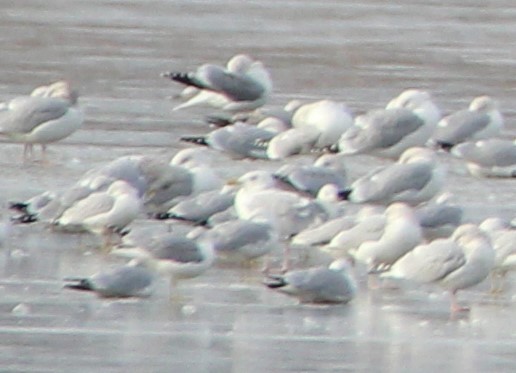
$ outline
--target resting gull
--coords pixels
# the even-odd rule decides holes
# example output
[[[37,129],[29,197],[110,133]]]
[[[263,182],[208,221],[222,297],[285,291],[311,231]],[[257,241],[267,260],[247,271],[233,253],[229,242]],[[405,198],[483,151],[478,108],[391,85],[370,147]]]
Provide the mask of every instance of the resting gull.
[[[387,204],[398,201],[416,205],[432,198],[441,191],[445,180],[445,169],[440,163],[434,151],[430,149],[415,147],[406,150],[400,157],[398,162],[375,170],[351,183],[350,189],[343,194],[349,201],[357,203],[368,203]]]
[[[229,60],[226,68],[212,64],[201,65],[195,72],[168,72],[161,75],[182,84],[198,88],[199,92],[184,103],[175,107],[174,110],[201,105],[213,106],[229,112],[251,111],[265,104],[272,90],[272,83],[269,73],[261,61],[253,60],[248,55],[239,54]]]
[[[425,239],[429,241],[438,238],[444,238],[450,236],[457,227],[462,224],[463,212],[463,208],[455,203],[453,201],[453,195],[449,193],[444,193],[416,208],[416,215],[418,216]]]
[[[486,139],[498,135],[504,126],[504,122],[503,117],[498,108],[498,104],[495,100],[488,96],[481,96],[475,98],[466,110],[461,110],[443,118],[438,123],[436,131],[432,137],[431,142],[444,149],[447,150],[460,143],[473,140]]]
[[[472,175],[478,177],[516,177],[516,141],[504,139],[486,139],[473,142],[462,143],[452,148],[452,154],[463,159],[467,164],[467,168]]]
[[[66,288],[78,290],[92,291],[101,297],[112,298],[143,297],[147,297],[151,295],[154,289],[155,279],[155,273],[144,266],[129,262],[129,264],[113,268],[108,271],[103,271],[95,274],[87,278],[65,278]]]
[[[316,133],[316,138],[313,147],[318,148],[325,148],[336,144],[338,138],[353,125],[353,119],[347,106],[343,103],[330,100],[321,100],[315,102],[302,105],[296,110],[292,118],[292,127],[299,129],[309,129]]]
[[[427,92],[418,90],[407,90],[389,103],[385,109],[376,109],[355,118],[355,124],[341,136],[338,142],[339,153],[351,155],[365,153],[388,158],[398,158],[406,149],[416,146],[424,146],[434,131],[441,113]]]
[[[349,262],[343,258],[332,262],[328,267],[320,267],[298,270],[294,270],[280,276],[270,276],[263,282],[270,288],[291,296],[297,297],[301,303],[347,303],[353,299],[357,292],[357,286],[352,276]]]
[[[327,184],[335,184],[340,191],[345,190],[347,183],[347,176],[344,157],[338,154],[324,154],[316,159],[312,165],[298,165],[291,163],[287,163],[273,173],[275,178],[291,186],[296,190],[316,196],[320,189]]]

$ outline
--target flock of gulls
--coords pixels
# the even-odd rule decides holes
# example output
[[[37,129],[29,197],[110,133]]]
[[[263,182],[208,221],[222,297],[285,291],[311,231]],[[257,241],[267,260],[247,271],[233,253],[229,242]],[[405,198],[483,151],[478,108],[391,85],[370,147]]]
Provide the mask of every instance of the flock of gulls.
[[[444,117],[428,92],[409,88],[380,108],[355,117],[345,104],[327,99],[314,102],[291,101],[283,108],[266,108],[274,86],[265,64],[241,53],[231,58],[225,66],[205,64],[190,72],[166,72],[162,76],[186,87],[176,98],[182,102],[173,111],[204,105],[220,112],[207,118],[213,130],[201,136],[184,136],[179,140],[193,145],[177,152],[169,161],[146,155],[124,156],[89,171],[64,191],[47,191],[24,202],[12,202],[9,207],[17,214],[11,218],[16,223],[44,222],[55,230],[74,233],[89,232],[99,237],[99,251],[124,259],[126,263],[85,278],[66,278],[67,288],[93,290],[103,297],[149,296],[159,276],[170,279],[170,291],[173,296],[179,280],[200,276],[217,261],[227,261],[241,267],[260,260],[265,286],[298,298],[301,302],[345,303],[353,299],[359,289],[354,279],[359,271],[369,276],[368,287],[380,287],[387,278],[440,286],[451,294],[451,312],[466,310],[457,302],[456,293],[492,277],[492,291],[503,291],[503,276],[516,267],[516,232],[510,222],[494,216],[477,225],[464,221],[462,209],[445,190],[447,175],[441,157],[461,158],[472,177],[516,177],[516,140],[500,137],[505,125],[496,100],[487,96],[476,97],[467,108]],[[60,81],[0,105],[0,134],[24,145],[24,161],[34,159],[33,145],[41,145],[44,162],[46,145],[71,135],[84,122],[76,94],[68,82]],[[215,151],[233,159],[281,160],[283,165],[273,172],[256,168],[228,181],[208,162]],[[191,226],[187,234],[172,231],[149,237],[141,243],[131,239],[131,225],[137,219],[162,219],[166,225],[172,220]],[[387,164],[350,181],[345,168],[349,157],[364,155],[389,159]],[[292,266],[292,252],[296,250],[320,254],[328,265],[307,268],[301,261]],[[288,162],[289,157],[307,153],[314,157],[313,163]],[[274,268],[270,259],[276,252],[282,263]]]

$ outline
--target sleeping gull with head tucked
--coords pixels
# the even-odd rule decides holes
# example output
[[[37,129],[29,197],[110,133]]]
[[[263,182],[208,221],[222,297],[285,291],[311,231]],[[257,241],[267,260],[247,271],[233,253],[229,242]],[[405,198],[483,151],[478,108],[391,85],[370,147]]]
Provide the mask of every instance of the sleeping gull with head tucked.
[[[498,135],[504,126],[504,122],[503,117],[498,108],[498,104],[495,100],[488,96],[481,96],[475,98],[470,104],[468,109],[458,111],[440,120],[430,142],[446,150],[450,149],[454,146],[460,143],[473,140],[486,139]]]
[[[184,103],[175,107],[174,110],[201,105],[213,106],[229,112],[251,111],[265,104],[272,90],[272,83],[269,73],[261,61],[253,60],[248,55],[239,54],[229,60],[226,67],[210,64],[201,65],[195,72],[165,72],[161,75],[184,85],[196,87],[199,91]]]
[[[291,123],[293,128],[306,130],[310,129],[317,135],[313,144],[313,148],[325,148],[336,144],[338,138],[353,125],[353,119],[347,106],[343,103],[330,100],[321,100],[315,102],[302,105],[298,107],[293,115]]]
[[[479,177],[516,177],[516,140],[498,139],[487,139],[474,142],[462,143],[453,147],[452,154],[462,159],[466,162],[468,171],[474,176]]]
[[[288,295],[298,298],[301,303],[347,303],[355,297],[357,290],[357,286],[351,272],[351,267],[349,263],[345,258],[333,261],[328,267],[317,267],[305,269],[289,271],[283,275],[274,276],[270,276],[264,281],[265,285],[272,289]]]
[[[392,202],[404,202],[413,205],[429,200],[442,190],[445,179],[445,169],[440,163],[434,151],[430,149],[417,147],[406,150],[400,157],[398,162],[375,170],[351,183],[350,189],[343,194],[349,201],[357,203],[367,203],[388,204]]]
[[[449,239],[438,239],[426,244],[419,245],[396,262],[388,272],[384,273],[381,277],[387,277],[404,279],[422,283],[436,283],[450,292],[452,298],[451,307],[451,312],[465,311],[469,309],[460,306],[457,302],[456,294],[458,290],[469,288],[483,281],[489,274],[494,265],[495,254],[488,236],[479,228],[472,224],[466,224],[458,227]]]
[[[66,283],[65,288],[95,292],[98,296],[108,298],[147,297],[151,295],[154,289],[155,281],[155,273],[146,267],[135,262],[131,262],[125,265],[113,268],[109,270],[100,272],[86,278],[64,278]]]
[[[406,149],[416,146],[424,146],[434,131],[440,116],[439,108],[434,104],[430,95],[424,91],[412,89],[405,91],[397,97],[389,102],[385,109],[376,109],[355,118],[355,124],[341,136],[338,142],[339,153],[350,155],[365,153],[388,158],[398,158]]]
[[[45,155],[46,145],[68,137],[80,127],[83,122],[83,112],[77,107],[78,93],[71,88],[69,83],[65,81],[59,81],[48,86],[39,87],[29,96],[20,96],[0,105],[0,134],[6,136],[10,139],[24,144],[24,161],[32,156],[33,144],[40,144],[42,148],[42,157],[45,162]]]
[[[339,191],[345,190],[347,183],[347,177],[344,157],[338,154],[324,154],[316,159],[312,165],[298,165],[291,163],[287,163],[276,171],[273,176],[277,179],[291,186],[296,190],[316,196],[320,189],[327,184],[332,184],[336,185]]]

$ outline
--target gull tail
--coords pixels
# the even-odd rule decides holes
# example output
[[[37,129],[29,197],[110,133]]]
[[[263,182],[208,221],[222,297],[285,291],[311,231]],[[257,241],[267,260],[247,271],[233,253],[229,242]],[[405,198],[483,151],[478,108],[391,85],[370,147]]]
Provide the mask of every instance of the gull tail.
[[[268,277],[264,279],[263,284],[272,289],[275,289],[283,287],[287,285],[289,285],[288,284],[284,278],[285,277],[279,276],[275,276],[269,275]]]
[[[9,202],[8,204],[8,208],[11,210],[13,210],[26,214],[29,212],[27,210],[30,204],[23,202]]]
[[[207,115],[205,119],[208,124],[215,127],[223,127],[234,124],[236,122],[231,118],[230,118],[214,115]]]
[[[349,200],[349,198],[351,194],[353,191],[352,189],[346,189],[338,192],[338,197],[342,199],[343,200]]]
[[[173,81],[189,86],[193,86],[199,88],[206,88],[196,80],[191,73],[175,72],[166,72],[161,74],[162,77],[167,78]]]
[[[75,290],[90,291],[94,291],[94,288],[92,283],[89,279],[85,278],[65,278],[64,281],[69,282],[63,286],[67,288]]]
[[[11,221],[16,224],[27,224],[35,222],[39,221],[38,220],[38,218],[36,214],[27,213],[23,213],[23,214],[16,216],[11,217]]]
[[[452,148],[456,145],[454,144],[449,142],[441,141],[436,140],[435,143],[436,146],[441,149],[447,152],[451,152]]]
[[[197,144],[198,145],[208,146],[209,145],[207,141],[206,136],[184,136],[180,138],[180,141]]]

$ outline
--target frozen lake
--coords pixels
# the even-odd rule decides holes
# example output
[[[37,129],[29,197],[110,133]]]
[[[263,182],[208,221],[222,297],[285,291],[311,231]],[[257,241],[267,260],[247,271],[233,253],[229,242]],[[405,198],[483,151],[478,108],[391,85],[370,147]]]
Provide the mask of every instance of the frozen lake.
[[[0,142],[0,204],[27,198],[44,190],[64,188],[89,169],[128,154],[152,154],[168,158],[187,145],[178,142],[179,136],[209,131],[202,119],[209,111],[197,109],[173,112],[170,98],[181,89],[158,75],[163,71],[191,69],[206,61],[222,64],[235,53],[246,53],[263,61],[270,70],[276,87],[270,106],[281,106],[293,98],[311,99],[328,98],[345,101],[356,114],[382,105],[406,88],[428,89],[445,113],[465,107],[474,96],[488,94],[498,99],[506,119],[506,136],[515,136],[516,98],[516,4],[510,0],[478,1],[400,1],[395,4],[377,0],[365,0],[359,3],[337,1],[191,1],[27,0],[3,4],[0,14],[0,101],[30,92],[34,87],[67,77],[79,89],[86,116],[84,126],[70,138],[49,148],[50,165],[22,164],[22,145]],[[105,258],[87,251],[88,243],[76,237],[56,234],[37,224],[13,229],[13,236],[0,254],[0,371],[17,372],[97,371],[174,372],[251,372],[462,371],[516,371],[516,340],[514,278],[510,279],[506,294],[495,298],[488,294],[486,282],[458,296],[473,308],[469,315],[450,320],[448,298],[434,287],[401,291],[368,291],[363,285],[359,297],[347,306],[297,306],[296,301],[263,288],[260,274],[236,268],[212,268],[202,277],[182,284],[183,303],[170,302],[165,284],[148,300],[110,301],[62,289],[62,277],[91,275],[103,265]],[[514,180],[481,180],[468,177],[459,162],[443,155],[450,172],[448,188],[466,208],[468,219],[476,222],[490,215],[516,217]],[[259,161],[232,161],[222,154],[213,153],[221,172],[231,178],[253,168],[277,169],[282,163]],[[350,158],[349,169],[352,178],[385,161],[367,157]],[[133,223],[133,228],[164,225],[142,219]]]

